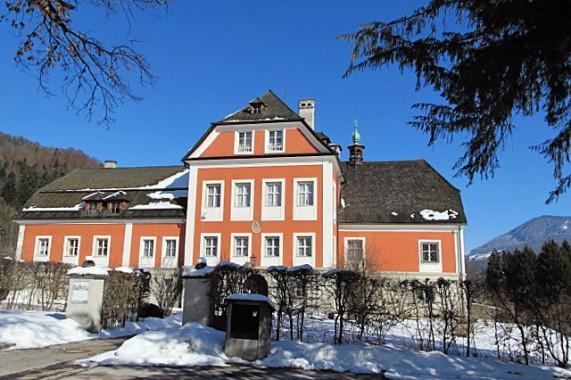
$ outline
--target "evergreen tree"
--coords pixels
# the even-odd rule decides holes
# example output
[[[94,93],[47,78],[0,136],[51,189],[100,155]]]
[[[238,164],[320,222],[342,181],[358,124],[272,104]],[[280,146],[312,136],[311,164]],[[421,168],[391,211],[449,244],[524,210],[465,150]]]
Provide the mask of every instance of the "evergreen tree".
[[[506,281],[506,290],[510,299],[515,305],[521,309],[530,309],[533,305],[534,300],[536,299],[537,285],[535,275],[535,270],[537,257],[534,251],[526,245],[522,250],[516,249],[513,254],[506,255],[506,260],[504,268]]]
[[[542,111],[545,116],[545,123],[557,131],[554,138],[537,142],[536,150],[554,165],[554,177],[558,183],[547,201],[554,200],[571,186],[571,174],[564,173],[564,166],[570,162],[571,136],[571,40],[571,7],[568,0],[511,0],[493,1],[471,0],[430,0],[427,5],[417,9],[410,15],[387,22],[373,22],[365,24],[357,32],[339,37],[354,44],[352,60],[346,76],[356,70],[375,69],[395,64],[401,69],[411,68],[417,76],[417,89],[426,84],[439,92],[446,104],[415,104],[422,114],[414,118],[412,125],[429,134],[429,146],[441,138],[451,138],[455,135],[468,136],[465,152],[454,167],[472,182],[475,176],[488,177],[500,164],[496,153],[502,149],[515,127],[512,118],[518,114],[528,116]]]
[[[538,287],[538,294],[541,298],[543,303],[552,304],[558,302],[567,291],[571,285],[571,264],[567,255],[563,248],[558,245],[553,239],[545,242],[537,259],[536,275],[536,279]]]
[[[502,262],[501,257],[497,250],[494,249],[491,254],[489,258],[486,273],[486,281],[487,287],[491,290],[496,292],[500,290],[501,282],[503,279],[502,266]]]
[[[7,204],[14,206],[16,206],[19,201],[19,198],[17,190],[16,181],[16,177],[14,173],[10,172],[7,177],[4,185],[2,189],[1,194]]]

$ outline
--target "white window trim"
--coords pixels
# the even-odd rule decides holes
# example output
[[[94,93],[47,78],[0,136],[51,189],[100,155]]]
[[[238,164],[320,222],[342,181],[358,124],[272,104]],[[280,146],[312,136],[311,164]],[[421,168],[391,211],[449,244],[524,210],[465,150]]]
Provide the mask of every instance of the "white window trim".
[[[48,235],[38,235],[35,239],[34,256],[34,260],[37,261],[49,261],[51,255],[52,241],[52,236]],[[40,241],[44,239],[48,241],[47,250],[47,254],[45,255],[40,255]]]
[[[112,240],[110,235],[94,235],[92,245],[92,257],[97,266],[108,266],[109,260],[111,253],[111,246]],[[98,239],[107,239],[107,256],[97,256],[97,243]]]
[[[264,152],[267,154],[281,153],[285,152],[286,148],[286,134],[285,129],[281,128],[269,128],[265,130]],[[282,132],[282,149],[280,150],[274,150],[270,149],[270,132],[278,132],[278,131]]]
[[[203,222],[214,221],[222,221],[223,217],[224,203],[225,195],[225,181],[207,180],[202,182],[202,196],[201,219]],[[208,185],[220,185],[220,207],[207,207],[208,197]]]
[[[140,236],[139,253],[139,266],[143,267],[147,267],[154,268],[155,266],[155,261],[157,253],[157,247],[156,236]],[[145,247],[144,242],[147,241],[153,241],[153,256],[144,256],[145,251]]]
[[[208,266],[213,266],[220,262],[221,250],[221,233],[201,233],[200,238],[200,257],[206,258]],[[217,240],[217,256],[206,256],[205,252],[206,252],[205,238],[214,236]]]
[[[283,265],[284,256],[283,245],[284,240],[283,239],[283,233],[261,233],[260,252],[260,265],[263,267],[275,266],[279,265]],[[268,256],[266,253],[267,244],[266,246],[266,237],[275,237],[279,238],[279,256]]]
[[[69,258],[74,257],[79,257],[80,252],[81,248],[81,236],[77,236],[73,235],[67,236],[67,234],[64,238],[63,250],[62,257],[67,257]],[[69,240],[71,239],[77,239],[78,243],[77,250],[77,255],[68,255]]]
[[[234,148],[234,153],[237,155],[250,155],[254,153],[255,141],[255,131],[253,130],[237,130],[239,131],[235,131]],[[250,133],[251,137],[251,150],[249,151],[242,151],[244,152],[239,151],[239,139],[240,133]]]
[[[141,258],[153,258],[153,260],[156,256],[157,247],[156,240],[157,240],[155,236],[141,236],[140,239],[140,244],[139,248],[140,248],[139,252]],[[147,241],[153,241],[153,252],[152,256],[145,256],[144,253],[144,242]]]
[[[318,199],[317,195],[318,189],[318,182],[317,178],[314,177],[310,178],[294,178],[293,185],[293,220],[317,220],[317,206]],[[313,205],[299,206],[298,203],[299,183],[312,182],[313,184]]]
[[[285,220],[285,195],[286,189],[285,184],[286,182],[284,178],[273,178],[262,180],[262,195],[261,199],[262,209],[262,220]],[[271,183],[281,183],[281,189],[280,206],[266,206],[267,189],[267,185]]]
[[[418,241],[418,249],[417,253],[419,262],[419,271],[422,272],[438,273],[442,272],[442,244],[441,240],[422,239]],[[423,244],[430,244],[433,243],[438,243],[438,262],[425,262],[422,260],[423,250],[422,251]]]
[[[232,180],[232,201],[231,214],[230,216],[231,220],[253,220],[253,212],[255,196],[254,179],[244,179],[242,180]],[[250,184],[250,195],[249,193],[250,200],[250,206],[236,206],[237,188],[239,184]]]
[[[230,260],[233,262],[241,265],[249,262],[252,255],[252,233],[231,233],[231,247]],[[236,238],[248,238],[248,246],[247,255],[243,256],[235,256],[235,248]]]
[[[169,268],[173,268],[178,266],[179,251],[180,247],[179,246],[179,236],[163,236],[161,242],[162,242],[161,249],[161,267]],[[167,241],[175,241],[175,249],[174,256],[167,256]]]
[[[364,237],[345,237],[344,240],[344,263],[348,263],[348,259],[349,241],[359,240],[362,241],[363,258],[363,262],[366,263],[366,238]]]
[[[294,266],[306,264],[310,265],[315,266],[316,250],[316,234],[312,232],[305,232],[301,233],[293,233],[293,250],[292,254],[293,260],[293,264]],[[299,237],[311,237],[311,256],[302,256],[298,255],[299,241]]]
[[[169,258],[178,258],[179,246],[179,237],[177,236],[166,236],[162,237],[162,247],[161,251],[162,251],[161,255],[162,259]],[[174,256],[167,256],[167,241],[169,241],[170,240],[174,240],[176,245],[175,254]]]

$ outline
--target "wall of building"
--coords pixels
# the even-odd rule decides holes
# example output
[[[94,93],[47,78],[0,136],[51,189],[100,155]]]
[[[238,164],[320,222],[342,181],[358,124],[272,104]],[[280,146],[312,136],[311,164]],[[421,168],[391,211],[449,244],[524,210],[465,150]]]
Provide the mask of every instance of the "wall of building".
[[[456,235],[454,231],[432,231],[422,230],[422,226],[418,226],[416,231],[411,229],[399,231],[391,230],[379,231],[363,230],[345,230],[340,226],[338,246],[340,264],[342,267],[345,263],[346,244],[348,239],[364,239],[365,262],[369,269],[396,272],[423,272],[420,260],[421,254],[419,244],[423,242],[438,242],[440,247],[440,263],[441,273],[457,273],[457,252]]]
[[[162,261],[163,243],[165,237],[177,239],[177,256],[172,264],[177,267],[182,263],[184,248],[184,225],[180,223],[117,223],[95,224],[50,223],[41,225],[26,225],[22,240],[21,259],[25,261],[61,261],[79,265],[84,262],[87,256],[93,256],[98,265],[112,267],[125,266],[140,267],[140,244],[143,237],[155,239],[154,252],[154,260],[146,266],[155,267],[164,266]],[[108,256],[103,258],[97,256],[95,250],[95,240],[99,237],[109,238]],[[79,238],[78,256],[69,256],[65,255],[67,238]],[[39,257],[37,253],[37,242],[39,238],[49,238],[49,257]]]

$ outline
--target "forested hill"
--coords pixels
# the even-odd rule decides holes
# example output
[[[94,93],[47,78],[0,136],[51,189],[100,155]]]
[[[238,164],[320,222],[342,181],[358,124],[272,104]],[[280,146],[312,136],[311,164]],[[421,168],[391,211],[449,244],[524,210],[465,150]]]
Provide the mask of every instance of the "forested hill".
[[[0,132],[0,254],[10,254],[14,247],[17,234],[17,228],[11,220],[15,213],[36,190],[56,179],[78,168],[93,168],[100,167],[101,163],[97,160],[88,156],[81,151],[69,148],[65,149],[46,147],[21,137],[16,137]]]

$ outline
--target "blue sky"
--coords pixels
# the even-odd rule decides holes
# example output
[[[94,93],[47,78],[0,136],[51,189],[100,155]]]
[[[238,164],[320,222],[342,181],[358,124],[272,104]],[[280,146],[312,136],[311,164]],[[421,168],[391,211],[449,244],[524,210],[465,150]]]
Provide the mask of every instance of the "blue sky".
[[[69,110],[57,83],[57,76],[52,77],[54,97],[47,97],[39,88],[33,72],[23,72],[16,67],[13,58],[18,41],[8,23],[0,24],[0,74],[3,79],[3,93],[0,97],[0,131],[23,137],[47,146],[79,149],[101,161],[113,159],[122,167],[176,165],[210,125],[245,105],[249,101],[271,89],[296,111],[298,99],[311,98],[316,99],[316,130],[324,132],[335,142],[346,146],[350,145],[354,118],[358,120],[365,157],[368,161],[425,159],[461,191],[469,224],[465,231],[466,252],[532,218],[541,215],[571,215],[571,193],[563,196],[556,203],[545,205],[548,194],[555,186],[551,166],[529,147],[555,135],[539,116],[531,118],[516,118],[516,129],[500,156],[501,167],[492,179],[477,181],[468,188],[466,177],[454,177],[453,165],[462,153],[462,136],[427,147],[428,137],[407,124],[415,113],[410,107],[416,102],[441,102],[430,89],[415,90],[416,79],[410,72],[400,73],[397,67],[356,73],[346,79],[341,78],[350,61],[351,46],[335,37],[358,29],[361,23],[375,20],[386,21],[409,13],[418,2],[316,0],[312,1],[213,0],[207,1],[178,1],[173,2],[164,18],[142,14],[129,25],[120,17],[107,19],[92,11],[77,19],[78,24],[106,40],[125,40],[129,31],[140,40],[139,51],[146,55],[159,79],[155,88],[143,88],[138,92],[146,98],[143,102],[124,104],[114,115],[117,121],[111,128],[86,121]],[[345,147],[341,159],[348,159]]]

